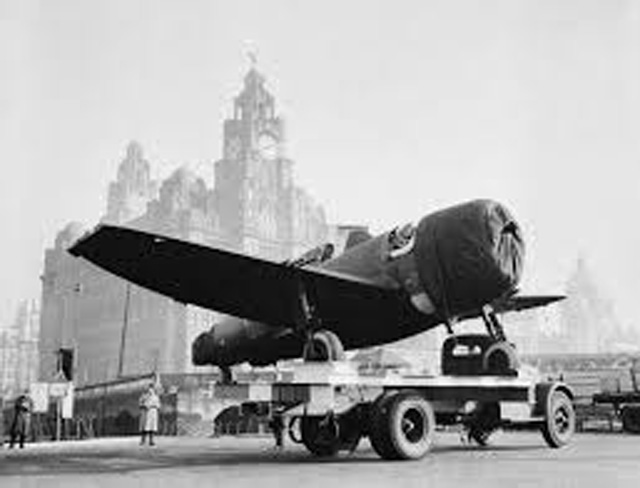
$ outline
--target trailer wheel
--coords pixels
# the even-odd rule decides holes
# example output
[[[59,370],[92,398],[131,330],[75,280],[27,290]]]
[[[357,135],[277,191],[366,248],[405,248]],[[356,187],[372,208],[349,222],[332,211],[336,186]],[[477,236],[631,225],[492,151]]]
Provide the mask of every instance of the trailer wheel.
[[[570,440],[575,430],[575,425],[576,417],[572,402],[568,395],[563,391],[556,389],[551,389],[546,400],[546,408],[544,414],[545,418],[541,427],[541,431],[544,438],[549,447],[554,448],[560,448],[567,444]]]
[[[319,457],[327,457],[336,455],[340,449],[339,434],[339,428],[337,423],[333,417],[301,417],[300,426],[301,441],[310,453]]]
[[[307,361],[340,361],[345,359],[344,348],[339,338],[334,332],[327,330],[319,330],[313,334],[311,342],[304,347],[303,356]]]
[[[370,439],[372,446],[378,455],[385,459],[418,459],[426,455],[432,445],[435,429],[435,416],[431,404],[417,392],[407,391],[384,396],[372,406],[372,412],[370,430]]]
[[[622,408],[620,413],[622,424],[623,431],[635,434],[640,434],[640,407],[636,406],[631,406],[627,405]]]

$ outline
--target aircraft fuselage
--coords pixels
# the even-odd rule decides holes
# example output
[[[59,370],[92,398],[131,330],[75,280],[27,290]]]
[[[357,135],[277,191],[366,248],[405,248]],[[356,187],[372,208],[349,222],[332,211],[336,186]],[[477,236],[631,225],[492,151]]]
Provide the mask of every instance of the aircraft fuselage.
[[[429,329],[474,311],[514,290],[521,274],[524,249],[518,225],[503,206],[493,201],[477,200],[427,215],[415,226],[398,227],[345,250],[342,254],[323,262],[305,265],[336,276],[356,277],[375,288],[399,291],[403,300],[391,302],[374,317],[362,317],[355,313],[348,322],[336,327],[331,320],[333,304],[323,309],[321,328],[334,331],[346,349],[366,347],[395,341]],[[197,338],[193,345],[193,363],[226,366],[248,361],[254,364],[268,364],[280,359],[300,357],[304,343],[291,324],[265,324],[233,317],[228,317]],[[324,307],[321,301],[314,306]]]

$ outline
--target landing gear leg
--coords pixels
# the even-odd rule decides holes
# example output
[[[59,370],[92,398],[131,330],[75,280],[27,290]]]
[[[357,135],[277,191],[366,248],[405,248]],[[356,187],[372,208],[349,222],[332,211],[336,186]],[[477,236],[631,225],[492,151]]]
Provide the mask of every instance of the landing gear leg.
[[[310,290],[301,279],[298,286],[298,299],[296,307],[296,325],[300,335],[303,337],[304,344],[302,353],[304,361],[326,361],[345,360],[344,349],[340,340],[334,332],[322,328],[322,324],[316,312],[314,301],[310,296]]]
[[[496,342],[506,341],[506,335],[502,326],[493,308],[489,305],[485,305],[482,309],[482,317],[486,327],[488,335],[492,337]]]
[[[507,341],[506,335],[504,329],[492,307],[488,305],[482,308],[482,317],[486,327],[488,334],[494,342],[484,353],[483,364],[483,370],[490,374],[512,376],[517,376],[517,370],[519,366],[519,362],[514,345]]]
[[[232,384],[234,383],[233,374],[230,366],[220,366],[220,370],[222,375],[221,382],[223,384],[227,385]]]

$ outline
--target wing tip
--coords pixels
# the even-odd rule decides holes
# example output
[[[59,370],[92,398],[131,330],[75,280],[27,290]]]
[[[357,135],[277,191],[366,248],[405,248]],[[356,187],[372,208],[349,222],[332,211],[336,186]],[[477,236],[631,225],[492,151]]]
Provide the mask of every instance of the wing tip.
[[[75,257],[83,257],[88,242],[92,239],[105,228],[112,227],[106,224],[99,223],[93,228],[87,231],[81,236],[72,244],[66,249],[70,254]]]

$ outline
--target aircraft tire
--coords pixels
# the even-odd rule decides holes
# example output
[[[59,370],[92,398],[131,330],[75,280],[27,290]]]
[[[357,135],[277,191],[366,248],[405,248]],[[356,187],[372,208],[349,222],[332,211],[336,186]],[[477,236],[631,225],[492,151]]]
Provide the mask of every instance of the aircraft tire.
[[[557,389],[550,389],[547,396],[544,414],[545,418],[541,426],[541,432],[548,446],[552,448],[559,448],[565,446],[570,440],[575,430],[576,417],[572,401],[568,395],[564,391]]]
[[[382,397],[372,405],[370,432],[369,431],[371,445],[377,454],[384,459],[393,460],[401,460],[418,459],[424,457],[431,447],[435,433],[435,416],[431,404],[423,397],[415,391],[403,391]]]
[[[313,334],[313,338],[310,347],[305,348],[304,358],[308,361],[341,361],[345,359],[344,348],[339,338],[334,332],[327,330],[319,330]]]
[[[516,375],[519,364],[518,358],[514,346],[505,341],[501,341],[493,344],[488,348],[484,354],[483,363],[483,369],[487,374],[503,376],[511,376]]]
[[[312,455],[319,457],[328,457],[336,455],[340,449],[339,435],[339,431],[337,423],[330,425],[322,425],[327,420],[323,417],[305,417],[300,418],[300,431],[302,443]]]
[[[640,406],[634,405],[628,405],[623,407],[622,407],[620,415],[621,418],[623,431],[634,434],[640,434]]]

